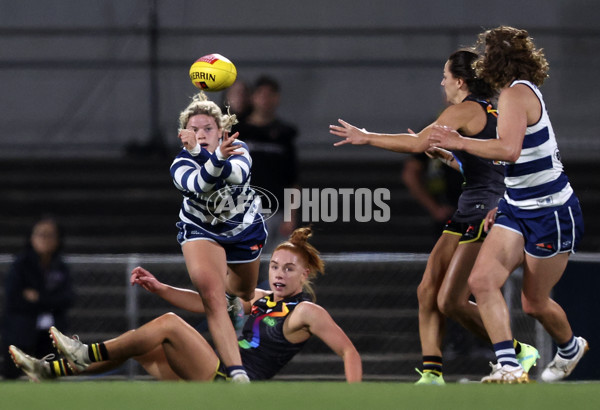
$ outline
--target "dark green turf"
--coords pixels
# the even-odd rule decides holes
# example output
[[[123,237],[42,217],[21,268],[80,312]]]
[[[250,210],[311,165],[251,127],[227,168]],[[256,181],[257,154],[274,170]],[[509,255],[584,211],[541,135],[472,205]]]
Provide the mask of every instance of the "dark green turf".
[[[363,409],[368,410],[391,409],[505,409],[553,409],[572,410],[600,408],[600,383],[576,383],[513,385],[449,384],[445,387],[417,386],[408,383],[368,382],[357,385],[351,385],[340,382],[266,382],[247,385],[236,385],[228,383],[201,383],[134,381],[68,381],[41,384],[0,381],[0,410],[17,410],[40,409],[48,410],[69,409],[87,410],[136,409],[198,409],[261,410],[276,409],[280,410],[303,409]]]

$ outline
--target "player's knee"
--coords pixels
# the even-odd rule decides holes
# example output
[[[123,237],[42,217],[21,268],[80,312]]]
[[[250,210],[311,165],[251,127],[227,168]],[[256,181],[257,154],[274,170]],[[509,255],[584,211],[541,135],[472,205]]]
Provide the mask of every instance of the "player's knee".
[[[534,304],[522,304],[523,312],[528,315],[534,318],[537,318],[543,316],[543,310],[541,307]]]
[[[547,309],[547,303],[538,301],[528,298],[524,295],[521,295],[521,299],[522,309],[524,313],[535,318],[542,317]]]
[[[437,303],[440,311],[442,313],[446,316],[452,318],[456,317],[460,311],[460,307],[458,303],[454,300],[443,295],[438,295]]]
[[[480,272],[473,271],[469,277],[468,282],[469,288],[476,299],[477,296],[486,292],[490,290],[490,282],[485,275],[478,273]]]
[[[432,306],[436,304],[437,293],[437,289],[432,286],[430,282],[421,282],[417,289],[417,295],[420,308],[421,307]]]
[[[211,272],[194,272],[190,277],[194,286],[200,295],[204,299],[212,299],[218,297],[223,297],[225,290],[225,288],[221,277],[216,276]]]
[[[169,312],[162,315],[156,319],[160,324],[162,328],[168,328],[173,326],[177,326],[182,320],[179,316],[172,312]]]
[[[220,304],[226,304],[225,292],[221,289],[218,290],[208,289],[203,292],[200,292],[204,305],[210,308],[214,308]]]

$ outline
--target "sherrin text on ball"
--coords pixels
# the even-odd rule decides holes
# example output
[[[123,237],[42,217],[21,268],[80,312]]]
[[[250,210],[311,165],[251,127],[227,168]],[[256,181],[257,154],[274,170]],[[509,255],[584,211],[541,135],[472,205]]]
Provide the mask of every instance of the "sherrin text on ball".
[[[213,53],[202,57],[195,61],[190,68],[189,75],[192,82],[196,87],[204,91],[213,92],[224,90],[230,86],[235,82],[237,75],[237,70],[234,64],[227,58],[219,54]]]

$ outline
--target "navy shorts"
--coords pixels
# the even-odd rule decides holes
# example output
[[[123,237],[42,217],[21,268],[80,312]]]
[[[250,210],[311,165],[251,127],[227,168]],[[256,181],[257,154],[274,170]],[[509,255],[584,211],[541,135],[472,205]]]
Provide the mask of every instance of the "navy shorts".
[[[485,218],[470,222],[457,222],[451,219],[446,224],[443,230],[444,233],[460,236],[459,244],[470,243],[484,240],[487,235],[483,228],[484,226]]]
[[[249,226],[240,233],[231,237],[226,237],[220,236],[198,226],[180,221],[176,225],[179,229],[177,240],[182,246],[185,242],[197,240],[209,240],[217,243],[224,248],[226,255],[227,263],[245,263],[253,261],[260,257],[262,249],[267,237],[267,234],[264,222],[258,223],[254,223]]]
[[[563,206],[550,208],[548,213],[530,218],[519,218],[514,215],[514,208],[504,200],[500,200],[495,224],[518,233],[524,237],[526,253],[534,257],[543,258],[551,257],[559,253],[571,252],[575,253],[583,235],[584,227],[582,214],[577,197],[573,195]]]

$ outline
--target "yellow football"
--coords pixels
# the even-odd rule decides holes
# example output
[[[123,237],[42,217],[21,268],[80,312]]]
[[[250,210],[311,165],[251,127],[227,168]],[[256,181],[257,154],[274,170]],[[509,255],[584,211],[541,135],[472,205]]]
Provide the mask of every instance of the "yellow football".
[[[219,54],[210,54],[200,58],[194,62],[190,68],[189,75],[192,82],[196,87],[204,91],[212,92],[224,90],[235,82],[237,75],[237,70],[234,64],[227,58]]]

